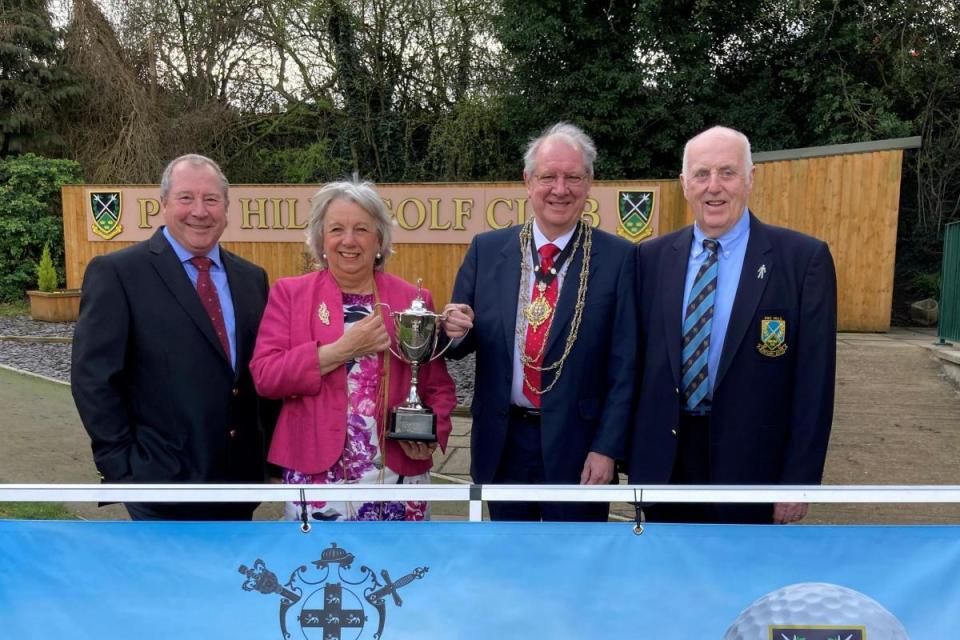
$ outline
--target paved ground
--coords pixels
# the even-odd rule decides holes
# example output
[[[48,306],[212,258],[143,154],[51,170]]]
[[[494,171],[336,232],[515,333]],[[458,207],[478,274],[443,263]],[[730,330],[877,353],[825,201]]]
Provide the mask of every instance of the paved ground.
[[[889,334],[841,334],[838,338],[838,390],[834,425],[824,479],[825,484],[960,484],[960,394],[931,348],[932,332],[895,329]],[[88,483],[97,481],[87,441],[66,385],[0,369],[0,430],[5,444],[0,452],[0,483]],[[960,504],[941,505],[813,505],[807,523],[869,523],[960,522]],[[470,418],[455,416],[453,433],[446,453],[436,459],[435,470],[443,480],[468,482]],[[125,514],[118,506],[97,509],[94,505],[73,504],[68,506],[83,518],[119,518]],[[438,509],[438,515],[458,516],[467,512],[466,508]],[[275,509],[261,509],[259,517],[274,517]],[[955,346],[945,348],[956,358],[960,353]],[[624,504],[616,509],[625,514],[630,513]]]

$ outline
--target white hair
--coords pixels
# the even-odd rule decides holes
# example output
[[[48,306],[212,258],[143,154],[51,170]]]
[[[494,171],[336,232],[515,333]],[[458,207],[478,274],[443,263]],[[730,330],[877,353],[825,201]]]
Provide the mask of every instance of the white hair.
[[[582,153],[584,168],[588,176],[592,177],[594,172],[594,164],[597,154],[596,146],[592,140],[583,130],[576,126],[565,122],[559,122],[544,130],[540,135],[529,142],[524,155],[524,173],[532,176],[535,170],[536,155],[542,145],[549,140],[556,138],[561,140]]]
[[[751,144],[746,135],[741,132],[731,128],[720,126],[714,126],[698,134],[686,142],[683,153],[682,162],[682,175],[688,178],[688,162],[689,148],[703,136],[713,133],[721,133],[734,138],[740,142],[743,148],[745,160],[744,171],[744,175],[749,177],[753,165],[752,160]]]
[[[383,200],[376,191],[372,182],[362,181],[355,179],[328,183],[317,192],[311,200],[311,207],[306,235],[306,243],[314,259],[320,267],[327,267],[327,262],[323,255],[324,219],[331,203],[341,199],[355,203],[368,213],[374,221],[379,239],[379,249],[380,257],[375,260],[375,269],[382,271],[387,258],[392,252],[392,218]]]

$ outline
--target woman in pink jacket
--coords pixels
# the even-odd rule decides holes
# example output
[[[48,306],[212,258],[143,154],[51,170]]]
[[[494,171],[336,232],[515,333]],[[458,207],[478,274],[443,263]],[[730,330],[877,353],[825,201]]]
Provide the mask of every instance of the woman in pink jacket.
[[[390,409],[404,401],[412,379],[409,365],[389,353],[394,331],[388,312],[406,310],[417,294],[417,287],[382,271],[391,250],[391,217],[371,183],[335,182],[326,185],[313,197],[306,243],[321,269],[303,276],[279,279],[270,292],[250,367],[259,395],[284,401],[269,450],[268,461],[281,468],[284,484],[337,484],[350,483],[427,484],[436,443],[385,439]],[[307,504],[308,515],[315,520],[422,520],[428,517],[427,502],[319,502]],[[451,429],[450,414],[456,403],[454,384],[441,357],[419,368],[419,392],[423,402],[437,414],[437,441],[444,449]],[[291,519],[300,518],[301,504],[288,503],[284,514]],[[432,308],[429,292],[423,291],[425,302]]]

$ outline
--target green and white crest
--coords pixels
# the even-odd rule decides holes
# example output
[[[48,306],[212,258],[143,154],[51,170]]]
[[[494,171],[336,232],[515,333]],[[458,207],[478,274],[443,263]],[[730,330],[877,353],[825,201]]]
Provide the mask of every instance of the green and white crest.
[[[617,234],[635,243],[651,235],[653,231],[651,224],[652,214],[654,210],[655,191],[649,190],[633,190],[629,191],[619,190],[618,195],[618,225]]]
[[[94,222],[92,226],[92,232],[105,240],[109,240],[123,231],[120,221],[122,209],[122,193],[117,191],[109,192],[89,192],[91,211]]]

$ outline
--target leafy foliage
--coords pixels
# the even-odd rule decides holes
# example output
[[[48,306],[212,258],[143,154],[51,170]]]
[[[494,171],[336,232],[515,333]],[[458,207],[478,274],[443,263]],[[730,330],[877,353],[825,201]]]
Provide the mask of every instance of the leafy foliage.
[[[75,161],[45,159],[32,153],[0,160],[0,300],[13,301],[21,299],[26,291],[36,284],[37,267],[44,245],[50,246],[52,262],[58,266],[58,279],[62,281],[63,249],[63,234],[60,190],[62,185],[82,182],[80,166]]]
[[[505,80],[503,115],[507,136],[511,143],[505,151],[517,155],[529,139],[554,122],[565,120],[582,127],[593,137],[601,152],[595,171],[600,178],[637,177],[651,168],[648,140],[659,123],[660,107],[650,96],[653,88],[647,85],[651,65],[640,54],[641,15],[638,2],[621,0],[586,3],[575,0],[548,0],[537,2],[522,0],[504,0],[495,21],[497,35],[504,48],[504,58],[509,70]]]
[[[518,179],[522,164],[517,148],[511,145],[503,127],[505,115],[503,102],[497,98],[485,99],[479,98],[473,99],[465,98],[455,106],[449,116],[436,123],[431,132],[427,152],[426,175],[437,181],[468,181],[475,180],[490,181]]]

